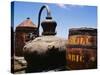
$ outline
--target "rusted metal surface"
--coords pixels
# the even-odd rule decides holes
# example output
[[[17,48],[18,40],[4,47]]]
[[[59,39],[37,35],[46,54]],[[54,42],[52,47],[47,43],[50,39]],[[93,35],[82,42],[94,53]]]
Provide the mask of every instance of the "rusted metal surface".
[[[32,39],[29,38],[29,34],[32,33],[34,34],[33,38],[34,40],[35,36],[36,32],[35,32],[37,28],[35,24],[33,24],[31,20],[28,18],[16,27],[15,36],[15,55],[18,56],[23,56],[23,48],[26,43],[27,42]]]
[[[97,29],[89,28],[74,28],[76,29],[71,29],[69,30],[69,34],[67,48],[66,52],[67,66],[71,68],[69,69],[76,69],[74,70],[81,69],[88,69],[97,68]]]
[[[42,22],[41,21],[41,25],[43,29],[42,36],[40,36],[36,38],[30,42],[25,45],[23,49],[24,53],[25,60],[27,61],[27,67],[26,72],[30,73],[31,72],[41,72],[54,70],[55,72],[55,70],[63,68],[63,70],[65,69],[66,65],[66,59],[65,54],[66,56],[66,40],[55,36],[53,35],[56,35],[56,31],[55,33],[57,24],[54,20],[53,21],[51,15],[49,11],[48,6],[44,6],[46,5],[42,6],[39,12],[38,21],[38,27],[37,31],[39,34],[40,20],[41,14],[43,9],[46,8],[47,10],[47,15],[46,19]]]
[[[61,69],[61,68],[66,66],[66,57],[65,59],[66,51],[66,40],[53,36],[41,36],[43,37],[39,37],[31,41],[31,42],[24,46],[24,54],[25,60],[26,60],[28,64],[26,72],[30,73],[31,72],[39,72],[48,71],[52,70]]]

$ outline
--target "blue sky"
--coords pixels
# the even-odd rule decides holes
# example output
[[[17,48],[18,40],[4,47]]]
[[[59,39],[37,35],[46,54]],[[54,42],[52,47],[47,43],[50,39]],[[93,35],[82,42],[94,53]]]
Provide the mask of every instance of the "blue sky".
[[[19,25],[22,22],[28,17],[30,17],[33,23],[37,25],[38,23],[38,14],[40,9],[44,4],[48,5],[51,11],[51,16],[52,14],[53,20],[55,20],[57,22],[57,26],[56,30],[57,32],[57,36],[64,38],[67,38],[68,36],[68,32],[70,28],[75,28],[86,27],[97,28],[97,7],[95,6],[87,6],[77,5],[61,4],[54,4],[42,3],[26,2],[15,2],[14,7],[14,30],[18,24]],[[45,19],[46,15],[46,10],[43,10],[41,18],[41,22],[42,21]],[[42,30],[40,27],[40,32],[41,34]]]

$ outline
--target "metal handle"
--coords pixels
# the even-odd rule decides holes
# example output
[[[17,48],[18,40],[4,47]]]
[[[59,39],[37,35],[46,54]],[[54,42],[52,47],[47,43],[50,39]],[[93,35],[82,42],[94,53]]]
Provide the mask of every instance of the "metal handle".
[[[39,36],[39,32],[40,22],[41,14],[44,8],[46,8],[47,12],[47,17],[50,18],[51,18],[51,13],[49,7],[47,5],[43,5],[40,10],[39,12],[38,21],[38,25],[37,32],[37,36]]]

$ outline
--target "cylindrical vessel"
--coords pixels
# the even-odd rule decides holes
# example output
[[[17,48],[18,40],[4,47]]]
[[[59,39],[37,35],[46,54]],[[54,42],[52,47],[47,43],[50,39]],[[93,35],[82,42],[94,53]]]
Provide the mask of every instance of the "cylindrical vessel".
[[[74,70],[81,69],[88,69],[97,68],[97,29],[91,28],[71,28],[73,29],[69,29],[69,32],[68,41],[66,55],[67,63],[67,67],[70,69],[74,69],[72,70],[76,69]]]
[[[55,32],[57,24],[51,17],[46,17],[46,20],[42,21],[41,24],[41,25],[43,29],[42,36],[40,36],[36,38],[30,42],[25,45],[23,49],[24,55],[24,57],[27,62],[27,66],[26,73],[35,72],[51,71],[51,70],[55,71],[59,71],[66,70],[66,40],[58,37],[53,35],[56,35],[56,32]]]
[[[37,35],[36,30],[37,29],[36,25],[32,22],[30,18],[28,18],[25,20],[20,24],[16,27],[15,34],[15,56],[23,56],[23,48],[26,43],[31,40],[28,36],[29,36],[30,33],[33,33],[35,35],[33,36],[35,39],[36,33]]]

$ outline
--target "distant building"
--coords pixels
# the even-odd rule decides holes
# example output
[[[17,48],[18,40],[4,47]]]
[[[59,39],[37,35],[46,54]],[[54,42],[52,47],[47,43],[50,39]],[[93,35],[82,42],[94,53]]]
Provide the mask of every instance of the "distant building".
[[[20,24],[16,27],[15,34],[15,55],[18,56],[23,56],[23,47],[25,44],[27,42],[32,39],[34,39],[34,38],[36,34],[36,30],[37,28],[35,24],[33,23],[32,22],[30,18],[28,18],[25,20]],[[33,37],[33,35],[34,35],[34,36]]]

